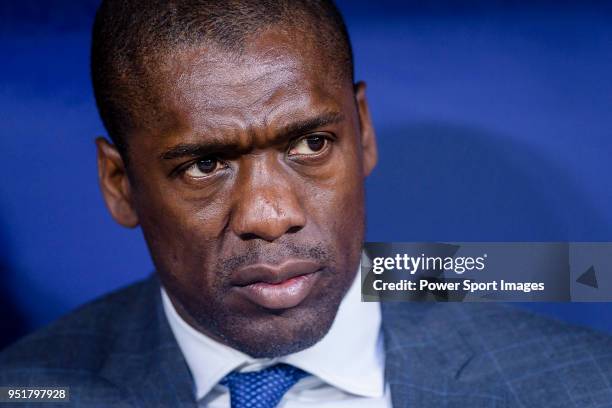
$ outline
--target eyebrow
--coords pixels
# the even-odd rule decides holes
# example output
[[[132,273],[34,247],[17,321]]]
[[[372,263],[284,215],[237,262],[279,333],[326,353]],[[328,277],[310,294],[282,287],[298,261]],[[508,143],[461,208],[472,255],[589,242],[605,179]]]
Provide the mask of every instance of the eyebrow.
[[[225,152],[243,150],[236,141],[225,141],[218,139],[212,139],[208,141],[195,143],[183,143],[175,145],[159,155],[162,160],[173,160],[178,158],[191,157],[199,157],[221,152]],[[345,118],[340,112],[327,112],[317,116],[289,124],[278,131],[274,139],[277,142],[289,140],[327,126],[341,122]]]

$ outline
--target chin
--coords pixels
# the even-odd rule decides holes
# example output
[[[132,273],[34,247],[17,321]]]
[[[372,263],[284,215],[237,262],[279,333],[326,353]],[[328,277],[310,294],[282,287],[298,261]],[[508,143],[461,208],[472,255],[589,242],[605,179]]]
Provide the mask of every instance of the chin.
[[[183,309],[195,328],[223,343],[254,358],[273,358],[295,353],[313,346],[327,334],[333,323],[344,295],[354,279],[354,273],[341,273],[337,270],[329,270],[325,278],[320,280],[315,290],[297,306],[280,310],[272,310],[256,305],[245,299],[238,301],[227,293],[219,290],[223,295],[204,297],[199,296],[186,303],[178,302],[191,306]]]
[[[232,347],[254,358],[273,358],[295,353],[308,348],[320,341],[329,331],[337,313],[340,301],[318,305],[314,307],[306,305],[300,306],[280,312],[270,313],[254,318],[234,318],[229,321],[221,334],[225,341]]]

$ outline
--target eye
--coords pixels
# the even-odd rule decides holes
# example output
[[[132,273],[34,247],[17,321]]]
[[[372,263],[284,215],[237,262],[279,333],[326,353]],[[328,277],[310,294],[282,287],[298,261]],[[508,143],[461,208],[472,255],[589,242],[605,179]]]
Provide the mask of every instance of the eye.
[[[300,139],[293,145],[289,151],[288,155],[315,155],[324,150],[329,142],[328,138],[322,135],[312,135]]]
[[[204,158],[200,159],[189,166],[185,171],[186,175],[192,178],[201,178],[206,177],[213,173],[219,166],[219,161],[214,158]]]

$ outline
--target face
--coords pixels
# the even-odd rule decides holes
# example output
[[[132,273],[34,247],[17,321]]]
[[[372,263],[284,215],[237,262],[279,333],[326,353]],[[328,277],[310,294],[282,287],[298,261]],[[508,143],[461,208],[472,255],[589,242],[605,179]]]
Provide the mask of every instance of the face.
[[[151,79],[151,99],[156,101],[155,108],[141,113],[138,128],[129,137],[129,164],[128,169],[116,149],[102,139],[97,139],[100,182],[109,209],[118,222],[130,228],[140,224],[159,275],[178,313],[197,330],[254,357],[280,356],[309,347],[322,338],[331,326],[339,304],[357,272],[364,234],[364,179],[376,164],[376,147],[362,83],[355,86],[335,73],[334,62],[307,38],[272,30],[248,42],[240,56],[204,45],[172,52],[156,65],[157,75]]]

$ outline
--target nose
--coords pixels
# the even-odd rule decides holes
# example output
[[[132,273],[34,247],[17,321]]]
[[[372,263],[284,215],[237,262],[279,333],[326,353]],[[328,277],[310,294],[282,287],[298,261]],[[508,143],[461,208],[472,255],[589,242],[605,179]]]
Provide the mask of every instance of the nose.
[[[235,191],[235,202],[231,222],[231,227],[237,235],[244,239],[262,239],[271,243],[285,234],[298,232],[305,226],[306,218],[304,210],[296,193],[299,187],[290,179],[287,170],[282,168],[281,163],[276,163],[273,158],[259,157],[244,164],[240,170]]]

